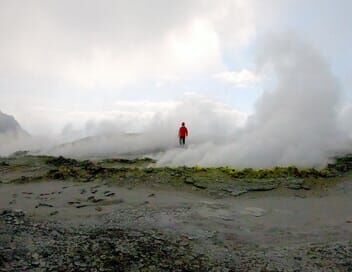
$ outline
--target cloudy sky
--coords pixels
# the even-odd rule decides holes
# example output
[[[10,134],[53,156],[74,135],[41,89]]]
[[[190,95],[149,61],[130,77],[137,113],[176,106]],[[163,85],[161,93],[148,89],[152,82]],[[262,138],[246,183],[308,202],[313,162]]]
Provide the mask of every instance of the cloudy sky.
[[[146,120],[158,112],[166,112],[190,101],[201,100],[205,106],[224,111],[242,121],[252,112],[259,97],[275,85],[275,78],[269,69],[258,68],[258,51],[263,41],[272,35],[290,35],[298,37],[317,50],[327,61],[342,90],[344,103],[348,104],[352,98],[350,91],[352,86],[352,51],[351,18],[352,0],[224,0],[220,1],[204,0],[105,0],[101,1],[83,0],[10,0],[0,0],[0,110],[15,116],[25,129],[34,134],[56,133],[85,125],[96,120],[122,120],[127,131],[138,131]]]

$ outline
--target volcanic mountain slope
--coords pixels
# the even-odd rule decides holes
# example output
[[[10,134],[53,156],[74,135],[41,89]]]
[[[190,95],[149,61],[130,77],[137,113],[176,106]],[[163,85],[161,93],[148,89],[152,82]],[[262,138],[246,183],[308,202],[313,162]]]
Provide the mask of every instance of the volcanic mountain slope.
[[[13,116],[6,114],[0,111],[0,134],[11,134],[21,136],[29,136],[29,135],[20,125]]]
[[[146,154],[150,154],[165,151],[167,144],[163,142],[161,143],[156,141],[146,144],[146,139],[148,139],[149,135],[134,133],[111,133],[109,134],[105,134],[90,136],[55,146],[46,152],[50,155],[62,155],[70,157],[80,157],[84,158],[101,157],[121,156],[131,158],[138,156],[142,156]]]

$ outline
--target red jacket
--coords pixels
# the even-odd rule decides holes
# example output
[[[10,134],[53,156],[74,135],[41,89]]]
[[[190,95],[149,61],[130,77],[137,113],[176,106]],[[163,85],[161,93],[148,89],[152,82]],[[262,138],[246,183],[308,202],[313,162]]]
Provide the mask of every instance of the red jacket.
[[[182,126],[181,128],[180,126],[179,133],[179,137],[184,137],[188,136],[188,131],[186,127]]]

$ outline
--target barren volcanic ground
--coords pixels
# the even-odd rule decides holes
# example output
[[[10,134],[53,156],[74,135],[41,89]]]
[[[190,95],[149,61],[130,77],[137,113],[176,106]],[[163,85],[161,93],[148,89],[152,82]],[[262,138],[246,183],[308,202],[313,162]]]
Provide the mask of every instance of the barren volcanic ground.
[[[237,170],[225,167],[220,168],[184,167],[172,168],[166,167],[158,168],[153,160],[147,158],[131,160],[121,159],[109,159],[94,161],[79,161],[60,157],[30,156],[24,152],[0,159],[0,271],[352,271],[352,157],[340,158],[324,169],[299,169],[292,167],[257,170],[249,169]]]

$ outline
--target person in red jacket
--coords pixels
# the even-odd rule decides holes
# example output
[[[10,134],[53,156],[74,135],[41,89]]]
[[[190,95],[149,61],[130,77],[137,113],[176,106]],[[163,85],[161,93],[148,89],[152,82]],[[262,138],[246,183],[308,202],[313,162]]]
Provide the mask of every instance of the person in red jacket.
[[[178,134],[179,138],[179,142],[181,146],[184,145],[185,145],[185,140],[188,135],[188,131],[186,127],[185,128],[185,124],[183,121],[180,128],[179,127],[179,132]]]

